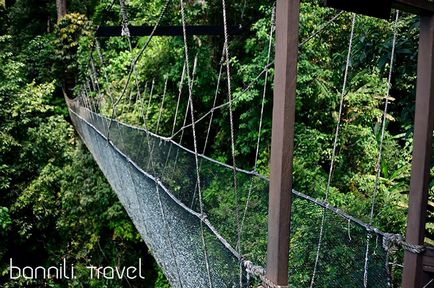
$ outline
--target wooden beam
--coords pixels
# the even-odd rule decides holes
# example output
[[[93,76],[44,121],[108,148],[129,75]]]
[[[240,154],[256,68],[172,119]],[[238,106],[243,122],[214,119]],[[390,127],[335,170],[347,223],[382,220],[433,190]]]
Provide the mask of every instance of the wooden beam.
[[[416,101],[413,150],[409,200],[409,204],[406,237],[406,241],[411,244],[418,245],[423,245],[424,243],[427,208],[431,162],[433,129],[434,123],[434,15],[429,16],[421,16],[420,23],[420,31],[418,59]],[[404,265],[402,285],[403,288],[422,288],[427,282],[427,275],[424,271],[423,266],[423,254],[416,254],[406,251],[404,259]]]
[[[277,0],[276,7],[276,33],[275,66],[271,149],[269,197],[268,232],[267,262],[266,269],[266,278],[276,285],[284,287],[288,285],[288,275],[289,241],[292,182],[292,166],[294,142],[295,103],[298,49],[299,17],[299,0]]]
[[[426,272],[430,273],[434,273],[434,248],[427,247],[427,249],[424,254],[423,259],[423,270]]]
[[[425,15],[429,14],[434,13],[434,2],[426,0],[323,0],[326,6],[351,12],[362,14],[379,18],[388,19],[390,18],[391,8],[399,9],[406,12],[415,14],[420,15]]]
[[[386,19],[390,17],[391,9],[391,4],[392,0],[325,0],[325,4],[326,6],[335,8],[360,14],[371,16],[379,18],[384,18]]]
[[[422,15],[427,14],[434,13],[434,2],[431,2],[427,0],[393,0],[392,2],[392,6],[393,8],[408,12],[414,14]]]
[[[199,25],[195,26],[186,26],[186,34],[191,36],[192,35],[206,35],[215,36],[224,34],[223,26],[214,26]],[[155,31],[154,36],[183,36],[183,26],[158,26]],[[102,26],[97,29],[96,33],[96,37],[112,37],[121,36],[122,28],[121,26]],[[130,36],[146,36],[150,35],[154,27],[152,26],[129,26]],[[241,27],[237,26],[231,26],[227,28],[230,35],[236,35],[241,33],[242,31]]]

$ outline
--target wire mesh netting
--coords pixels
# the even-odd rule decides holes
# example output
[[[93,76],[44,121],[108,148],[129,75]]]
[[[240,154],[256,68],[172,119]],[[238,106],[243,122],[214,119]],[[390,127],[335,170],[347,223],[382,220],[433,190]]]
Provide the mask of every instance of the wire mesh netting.
[[[239,204],[235,202],[232,168],[204,156],[199,157],[200,184],[205,217],[200,214],[198,185],[194,153],[172,141],[149,132],[144,129],[130,126],[94,113],[80,105],[80,101],[68,101],[71,117],[77,130],[89,149],[173,287],[249,287],[259,283],[257,279],[250,282],[246,272],[242,270],[240,283],[240,263],[246,259],[265,268],[267,237],[268,180],[261,175],[238,169],[236,174]],[[289,276],[291,287],[309,287],[314,269],[321,219],[324,212],[326,219],[317,270],[313,287],[364,287],[365,261],[367,242],[369,242],[367,279],[368,287],[389,287],[388,261],[382,233],[342,213],[337,213],[332,209],[325,209],[321,203],[295,191],[292,210]],[[240,230],[240,247],[236,246]]]
[[[368,231],[366,227],[350,219],[346,219],[333,211],[326,209],[302,196],[294,196],[291,223],[291,241],[289,273],[290,282],[297,287],[309,287],[311,280],[316,256],[321,220],[324,212],[325,223],[317,270],[313,287],[364,287],[364,271],[367,242],[369,240],[368,258],[367,287],[389,287],[388,260],[387,252],[383,246],[383,237],[380,232]]]
[[[120,200],[170,282],[175,287],[208,287],[208,278],[203,247],[200,234],[201,221],[197,213],[190,211],[170,195],[164,186],[160,184],[158,179],[145,172],[139,165],[146,167],[147,161],[146,157],[137,163],[133,162],[134,158],[138,157],[139,153],[133,154],[129,157],[123,153],[129,146],[120,143],[135,143],[135,150],[139,150],[139,143],[147,136],[143,133],[138,133],[133,137],[131,128],[119,125],[112,125],[113,133],[110,139],[124,139],[117,143],[119,147],[110,144],[104,134],[98,132],[107,131],[108,122],[94,114],[81,108],[72,109],[71,117],[78,131],[113,188],[116,192]],[[206,246],[209,260],[211,281],[215,287],[234,287],[238,281],[238,259],[215,236],[209,227],[205,226],[204,230]],[[125,129],[124,133],[120,132],[123,127]]]

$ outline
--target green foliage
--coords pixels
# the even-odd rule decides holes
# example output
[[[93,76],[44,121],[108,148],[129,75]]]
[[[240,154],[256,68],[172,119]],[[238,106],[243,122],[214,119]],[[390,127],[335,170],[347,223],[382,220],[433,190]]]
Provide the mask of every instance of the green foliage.
[[[78,41],[81,36],[90,36],[89,23],[86,16],[78,13],[71,13],[64,16],[59,22],[56,27],[55,34],[56,38],[55,43],[58,49],[58,53],[65,59],[69,60],[72,55],[76,53],[78,45]]]
[[[93,43],[91,23],[118,25],[121,21],[119,4],[115,3],[110,13],[105,12],[111,1],[71,1],[68,6],[73,13],[66,15],[50,33],[55,15],[55,3],[19,0],[7,11],[0,10],[0,35],[7,31],[11,36],[0,36],[0,230],[0,236],[7,235],[9,239],[0,244],[0,275],[6,275],[4,258],[10,245],[34,256],[36,264],[56,264],[61,257],[69,257],[83,272],[85,263],[112,265],[119,263],[134,263],[137,254],[148,255],[144,244],[102,175],[64,117],[66,110],[58,85],[70,93],[73,87],[86,83],[89,72],[89,52]],[[387,85],[393,26],[388,22],[358,15],[347,90],[345,94],[337,155],[331,186],[329,201],[334,205],[365,221],[369,219],[379,147],[382,113]],[[294,162],[294,189],[318,198],[324,198],[333,145],[334,130],[336,126],[351,22],[351,14],[343,14],[323,32],[303,44],[300,48],[298,68]],[[148,37],[135,38],[115,37],[101,40],[103,63],[94,49],[91,53],[96,66],[99,86],[105,97],[99,110],[110,117],[114,111],[109,94],[119,101],[116,108],[116,119],[143,127],[145,118],[149,129],[162,135],[171,136],[184,56],[183,40],[179,38],[154,37],[137,64],[121,100],[131,61],[137,56]],[[258,172],[268,176],[270,151],[273,68],[268,69],[268,81],[258,76],[267,63],[272,7],[267,1],[229,2],[228,16],[231,25],[242,24],[247,32],[231,38],[230,44],[236,156],[237,166],[251,170],[255,165]],[[415,16],[401,15],[392,87],[375,209],[374,224],[385,231],[404,233],[412,147],[412,123],[414,115],[414,93],[418,22]],[[208,112],[213,102],[223,42],[219,37],[188,37],[191,71],[197,56],[197,64],[192,88],[196,119]],[[222,172],[222,177],[210,184],[203,194],[209,216],[227,239],[236,240],[235,214],[236,204],[232,193],[225,193],[232,184],[231,175]],[[264,194],[252,196],[243,236],[254,241],[243,243],[242,250],[250,253],[247,258],[263,263],[261,252],[265,249],[266,193],[264,186]],[[231,165],[230,129],[227,108],[214,111],[206,154]],[[303,43],[322,24],[335,15],[335,11],[319,6],[317,0],[301,3],[300,39]],[[187,5],[187,23],[222,25],[220,2],[189,1]],[[165,0],[143,1],[126,1],[131,25],[154,24]],[[132,283],[138,287],[169,287],[161,271],[149,259],[149,283]],[[91,287],[124,287],[123,281],[108,284],[98,280],[90,281],[82,274],[68,286],[77,287],[83,283]],[[188,96],[188,88],[185,79],[175,128],[182,127]],[[41,283],[22,280],[18,283],[7,283],[3,287],[66,287],[52,281]],[[299,266],[314,256],[301,247],[293,247],[292,262]],[[164,24],[180,24],[179,7],[169,4],[168,14],[162,19]],[[317,236],[305,227],[293,235],[294,239],[313,244]],[[224,68],[216,104],[227,102],[227,76]],[[319,212],[302,206],[294,222],[318,217]],[[209,117],[197,125],[199,149],[204,145]],[[309,273],[301,272],[293,275],[295,283],[309,282]],[[431,182],[429,222],[434,220],[434,189]],[[259,123],[264,85],[266,85],[263,124],[259,133]],[[182,144],[192,149],[191,130],[186,128]],[[239,178],[239,191],[248,191],[249,181]],[[261,138],[258,161],[254,164],[258,132]],[[168,83],[164,107],[160,110],[165,79]],[[434,225],[428,223],[427,230],[430,238],[434,237]],[[240,203],[246,203],[247,195],[241,194]],[[347,256],[347,252],[335,250],[336,254]],[[91,92],[90,97],[96,98],[99,93]],[[332,270],[329,275],[337,275],[339,271]]]
[[[84,16],[73,14],[59,24],[58,34],[32,35],[22,50],[17,51],[14,46],[14,37],[6,35],[0,36],[0,201],[0,275],[0,287],[109,287],[124,287],[129,284],[135,287],[152,287],[157,275],[154,262],[133,225],[89,153],[85,150],[70,124],[64,118],[65,104],[56,95],[56,84],[62,81],[62,74],[55,73],[64,66],[56,66],[55,49],[69,67],[74,67],[75,56],[82,27],[86,25]],[[10,256],[20,266],[45,266],[58,265],[64,257],[72,264],[76,264],[78,277],[71,282],[48,279],[31,280],[27,279],[10,280],[8,267]],[[100,279],[90,279],[85,265],[110,266],[135,266],[140,256],[145,266],[146,282],[118,280],[108,282]],[[158,279],[159,285],[165,285],[165,279],[160,275]],[[59,41],[55,40],[58,35],[66,35]],[[16,10],[12,9],[10,15],[14,17]]]
[[[9,209],[6,207],[0,207],[0,225],[1,231],[0,229],[0,234],[5,235],[5,234],[9,229],[9,228],[12,223],[9,213]]]
[[[52,34],[45,34],[43,35],[39,35],[29,41],[28,45],[22,51],[19,56],[21,62],[26,64],[27,70],[25,68],[26,78],[35,80],[37,83],[50,82],[55,78],[54,72],[55,53],[54,38]]]
[[[52,20],[56,18],[55,2],[47,0],[36,1],[28,0],[19,0],[14,1],[13,5],[7,8],[7,17],[8,21],[7,30],[7,34],[13,35],[14,39],[14,47],[17,48],[16,52],[17,52],[25,48],[29,41],[37,35],[43,34],[50,30],[52,25],[55,21]]]
[[[158,274],[157,279],[154,286],[156,288],[170,288],[170,286],[167,282],[163,273],[159,267],[157,267]]]
[[[379,147],[392,39],[392,25],[388,22],[358,15],[347,89],[344,93],[344,105],[335,166],[331,184],[329,201],[334,205],[365,221],[369,221]],[[352,15],[344,14],[320,34],[304,43],[300,50],[298,66],[294,171],[294,185],[297,190],[318,198],[324,198],[331,157],[334,132],[336,126]],[[382,155],[380,180],[377,188],[374,224],[385,231],[404,232],[412,145],[411,125],[413,108],[415,60],[413,52],[416,46],[417,21],[414,17],[402,15],[399,25],[399,34],[389,107]],[[267,57],[271,15],[271,7],[258,1],[250,3],[245,18],[253,20],[248,33],[232,39],[230,44],[234,116],[237,165],[251,170],[254,164],[264,84],[268,85],[265,96],[265,112],[262,126],[257,170],[267,176],[270,147],[273,69],[269,69],[268,84],[264,80],[264,75],[256,77],[267,63]],[[118,104],[118,120],[142,126],[141,111],[145,107],[151,81],[155,81],[151,104],[145,112],[148,127],[155,132],[164,81],[169,76],[167,98],[161,116],[163,120],[159,133],[169,135],[177,96],[177,87],[183,64],[182,42],[176,40],[154,39],[137,63],[135,73],[124,97]],[[221,42],[202,38],[188,39],[192,68],[194,55],[198,55],[197,73],[194,78],[193,92],[196,119],[211,108],[220,57]],[[126,82],[125,72],[129,70],[128,63],[138,52],[137,48],[130,53],[122,40],[110,39],[104,43],[103,51],[108,62],[99,70],[106,72],[111,79],[99,81],[105,92],[111,84],[116,99]],[[211,183],[203,193],[210,218],[215,217],[215,223],[234,223],[234,198],[222,193],[230,184],[230,174],[223,178]],[[230,164],[230,131],[227,109],[215,111],[206,155]],[[333,10],[321,7],[314,1],[302,3],[300,38],[303,43],[321,25],[336,14]],[[138,23],[154,14],[161,5],[158,1],[140,3],[130,2],[131,22]],[[211,22],[220,19],[219,7],[210,3],[208,7],[192,4],[188,16],[190,23],[200,23],[204,20],[203,9],[208,11],[207,20]],[[227,101],[226,75],[223,73],[217,105]],[[206,120],[196,126],[199,146],[203,144],[207,126]],[[220,230],[225,237],[233,240],[235,227],[223,224]],[[180,111],[185,111],[187,92],[185,88],[181,94]],[[252,251],[252,258],[264,246],[256,242],[247,251]],[[186,129],[183,144],[191,148],[191,133]],[[111,116],[111,102],[107,99],[101,111]],[[256,223],[263,223],[265,211],[255,211]],[[143,99],[138,98],[135,80],[141,89]],[[257,206],[264,205],[263,199],[252,199]],[[152,12],[141,15],[144,5]],[[254,227],[248,227],[253,234],[260,235]],[[177,127],[181,126],[183,118],[178,116]],[[140,48],[144,40],[140,39],[136,41]],[[236,3],[230,3],[232,8],[237,7]],[[301,232],[301,238],[307,236]]]
[[[90,36],[91,34],[90,30],[91,26],[86,16],[78,13],[71,13],[65,15],[58,23],[55,28],[54,35],[55,35],[53,44],[55,48],[56,64],[56,71],[58,75],[62,80],[61,84],[64,90],[70,92],[75,85],[79,71],[78,64],[78,51],[80,39],[81,37],[85,38]],[[86,45],[90,45],[88,41]]]

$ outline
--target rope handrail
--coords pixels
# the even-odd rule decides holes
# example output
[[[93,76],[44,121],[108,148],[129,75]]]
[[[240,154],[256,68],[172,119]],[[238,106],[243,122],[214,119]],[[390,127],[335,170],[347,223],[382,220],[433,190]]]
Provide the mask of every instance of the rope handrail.
[[[346,213],[342,210],[333,206],[328,203],[315,198],[305,194],[293,189],[292,192],[295,195],[299,197],[315,204],[319,206],[327,209],[344,219],[349,220],[354,223],[365,229],[366,231],[374,233],[384,237],[388,234],[391,235],[399,235],[401,234],[389,233],[384,232],[379,229],[360,220]],[[193,154],[195,152],[181,145],[177,142],[169,138],[158,135],[141,127],[137,127],[117,120],[113,120],[116,124],[142,131],[162,141],[168,142],[173,145],[174,145],[188,153]],[[253,170],[248,170],[242,169],[237,167],[237,172],[257,177],[263,180],[268,181],[268,177],[257,172]],[[232,166],[199,153],[198,152],[198,156],[203,159],[214,163],[220,166],[228,169],[232,169]],[[88,112],[104,119],[110,122],[110,118],[100,114],[94,112],[87,108],[83,107]],[[69,102],[79,101],[79,97],[74,99],[67,99],[68,103]]]
[[[325,202],[300,192],[293,189],[292,192],[296,196],[313,203],[330,211],[342,218],[351,222],[363,228],[368,232],[377,234],[385,238],[392,237],[399,237],[395,235],[400,235],[401,241],[391,241],[403,247],[416,247],[415,253],[422,253],[426,250],[427,246],[423,246],[413,245],[405,241],[401,234],[385,232],[354,217],[348,214],[342,210]],[[188,153],[193,154],[193,151],[168,138],[160,136],[150,131],[146,131],[145,129],[121,122],[117,120],[113,120],[116,124],[142,131],[150,135],[159,139],[159,140],[168,142],[174,145]],[[232,169],[232,166],[214,159],[202,154],[198,154],[198,157],[228,169]],[[238,172],[257,177],[263,180],[268,181],[267,177],[254,171],[245,170],[237,167],[237,172]],[[104,119],[110,122],[110,118],[94,112],[87,108],[83,107],[87,112]],[[93,128],[97,130],[98,129],[82,117],[78,116]],[[74,99],[67,99],[68,102],[78,101],[79,97]],[[98,131],[100,135],[103,133]]]
[[[152,180],[158,184],[162,191],[163,191],[172,195],[166,194],[184,209],[184,206],[205,224],[213,233],[226,249],[240,261],[248,274],[260,280],[267,286],[264,287],[280,287],[278,286],[272,286],[270,281],[269,286],[266,277],[257,273],[257,271],[265,271],[265,269],[260,266],[256,266],[260,270],[250,270],[246,268],[246,266],[249,260],[238,254],[236,250],[220,235],[218,231],[207,218],[205,214],[201,214],[191,209],[186,205],[174,196],[160,178],[154,176],[145,171],[139,166],[126,154],[120,150],[112,140],[108,140],[108,143],[116,148],[131,165],[144,172],[147,177],[151,176]],[[383,240],[383,248],[387,251],[395,251],[397,246],[401,247],[413,253],[423,253],[426,249],[426,247],[414,245],[411,245],[403,240],[403,238],[399,234],[385,233],[376,228],[362,222],[350,216],[326,203],[295,191],[293,191],[294,194],[309,201],[325,207],[343,218],[348,219],[355,223],[363,226],[369,233],[373,233],[382,236]],[[91,120],[97,117],[105,118],[108,122],[108,118],[94,112],[87,108],[82,107],[82,109],[90,114],[85,118],[73,110],[72,112],[76,115],[100,135],[105,136],[92,124],[86,120],[89,116]],[[223,166],[232,170],[232,166],[223,163],[219,163]],[[118,126],[119,125],[129,126],[115,120]],[[178,146],[191,153],[195,153],[194,152],[180,146]],[[72,100],[68,100],[68,102],[73,102],[78,100],[78,98]],[[144,130],[136,127],[132,127],[138,130]],[[266,179],[263,175],[262,177]]]
[[[192,215],[199,219],[201,223],[205,224],[216,237],[229,252],[240,261],[244,263],[252,263],[251,261],[247,260],[234,249],[225,238],[221,236],[221,235],[208,219],[205,214],[199,213],[193,210],[186,205],[182,202],[176,197],[170,191],[159,178],[154,176],[150,174],[145,171],[127,155],[117,147],[113,141],[109,139],[91,123],[84,118],[70,107],[69,106],[69,111],[77,117],[93,130],[101,137],[121,156],[129,163],[138,171],[153,181],[180,207]],[[99,117],[100,115],[91,111],[86,108],[82,108],[89,112],[94,114]],[[260,266],[253,266],[257,269],[261,269],[264,271],[266,270]],[[123,125],[123,124],[118,122],[118,124]]]

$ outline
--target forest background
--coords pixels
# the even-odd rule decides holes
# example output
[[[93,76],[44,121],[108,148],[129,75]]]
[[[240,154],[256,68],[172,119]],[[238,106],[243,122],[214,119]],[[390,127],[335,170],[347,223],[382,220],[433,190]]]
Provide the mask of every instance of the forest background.
[[[113,192],[71,124],[63,96],[62,88],[72,96],[85,77],[96,25],[118,25],[122,22],[119,4],[103,0],[67,1],[68,14],[59,19],[59,1],[46,1],[15,0],[0,5],[0,287],[169,287],[166,280]],[[392,22],[359,16],[356,27],[348,90],[345,97],[343,121],[335,173],[332,184],[331,203],[366,221],[369,214],[381,128],[381,120],[392,42]],[[324,30],[301,47],[298,70],[296,143],[294,165],[294,185],[297,190],[318,198],[323,198],[330,160],[352,14],[344,13]],[[391,93],[392,101],[387,118],[387,129],[381,166],[381,176],[374,224],[385,231],[404,234],[412,148],[418,29],[418,17],[403,14],[400,18]],[[273,2],[258,0],[254,1],[228,1],[229,22],[242,25],[244,33],[231,38],[230,48],[235,102],[236,154],[239,167],[250,169],[254,166],[263,84],[272,85],[273,68],[266,84],[263,78],[254,81],[267,63],[268,41]],[[135,266],[139,255],[147,265],[147,281],[121,280],[101,280],[82,277],[67,282],[53,279],[35,280],[9,280],[9,258],[13,257],[18,266],[55,266],[64,258],[81,270],[88,264],[103,266]],[[136,68],[142,85],[155,79],[155,98],[163,93],[165,79],[168,79],[168,101],[174,105],[183,61],[182,39],[155,37]],[[198,55],[198,69],[195,80],[195,95],[199,100],[195,113],[204,114],[212,103],[223,41],[220,37],[196,37],[191,39],[191,55]],[[132,59],[144,44],[146,38],[132,38],[133,50],[129,51],[125,38],[118,37],[104,40],[103,45],[109,79],[99,78],[101,87],[112,85],[122,87]],[[321,7],[319,0],[302,1],[300,39],[304,40],[324,23],[336,15],[337,11]],[[223,112],[215,116],[216,127],[210,130],[213,139],[207,154],[221,161],[230,163],[230,127]],[[187,23],[222,25],[221,2],[187,1]],[[129,19],[133,25],[154,24],[165,1],[157,0],[148,1],[130,0],[127,4]],[[263,144],[257,163],[258,172],[267,175],[270,145],[272,90],[268,88],[261,136]],[[161,23],[176,25],[180,24],[179,3],[173,1]],[[430,202],[427,243],[434,243],[434,205]],[[162,114],[162,132],[171,130],[171,109]],[[125,114],[123,120],[134,119],[134,115]],[[157,116],[157,102],[150,112]],[[254,86],[246,92],[244,88],[253,81]],[[185,145],[191,147],[192,142],[186,139]],[[434,197],[432,181],[430,200]]]

